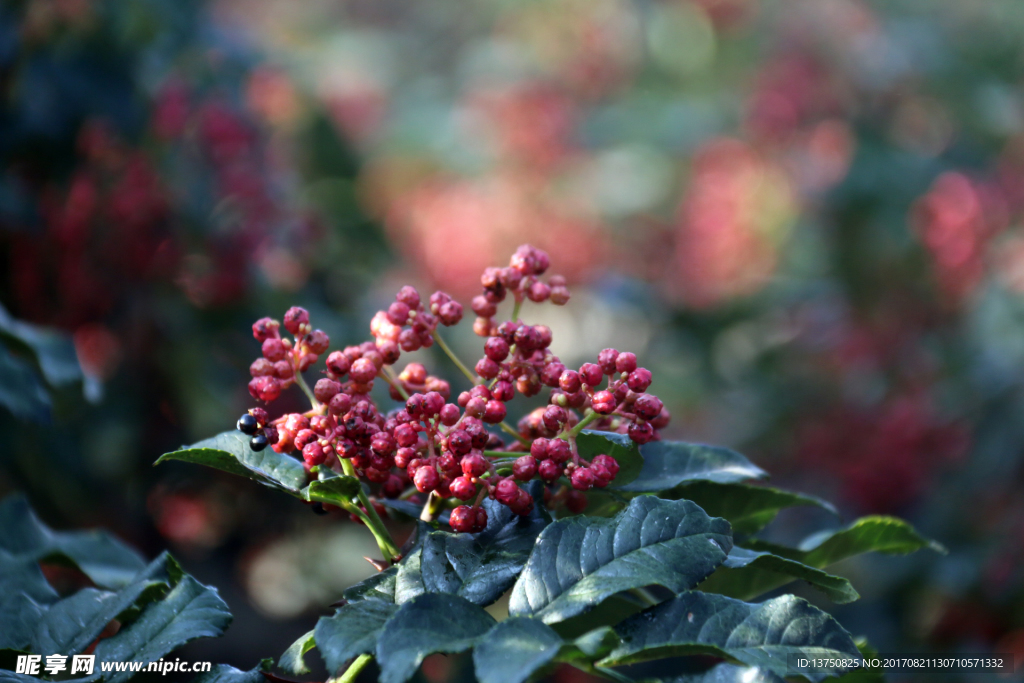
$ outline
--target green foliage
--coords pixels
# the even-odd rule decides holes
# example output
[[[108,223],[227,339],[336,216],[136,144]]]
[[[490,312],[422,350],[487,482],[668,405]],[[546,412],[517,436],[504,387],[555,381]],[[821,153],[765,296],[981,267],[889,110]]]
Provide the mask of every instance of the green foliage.
[[[523,683],[561,662],[614,680],[629,680],[612,667],[659,658],[698,655],[726,660],[699,673],[678,677],[678,683],[771,682],[799,673],[788,666],[787,655],[854,656],[858,651],[851,636],[827,613],[789,594],[760,603],[743,602],[794,580],[805,580],[839,604],[860,597],[847,579],[824,571],[829,564],[862,552],[904,553],[935,545],[895,518],[869,517],[841,530],[814,535],[796,548],[779,547],[754,537],[785,507],[814,506],[835,513],[833,506],[817,498],[746,482],[766,474],[732,450],[686,443],[655,442],[638,449],[620,435],[583,431],[578,444],[584,458],[603,451],[618,459],[627,477],[604,493],[606,516],[571,516],[553,522],[540,505],[528,516],[516,517],[507,507],[485,499],[489,525],[478,534],[457,534],[420,521],[414,541],[397,564],[345,591],[345,603],[299,639],[281,656],[280,667],[293,675],[308,672],[303,656],[316,647],[332,676],[341,676],[351,661],[357,671],[371,655],[377,659],[384,683],[407,681],[428,654],[472,651],[476,677],[484,683]],[[308,487],[299,461],[268,451],[253,454],[242,434],[229,433],[161,457],[203,463],[247,477],[300,498],[350,506],[364,493],[355,479],[324,471]],[[509,595],[509,617],[499,623],[484,608],[505,594]],[[530,494],[540,501],[544,492],[536,482]],[[397,507],[415,517],[417,510],[409,504]],[[815,680],[822,674],[802,672]],[[657,595],[645,590],[658,585]]]
[[[0,646],[9,655],[20,653],[75,655],[94,645],[98,662],[117,661],[153,662],[195,638],[220,636],[232,618],[217,590],[203,585],[184,572],[167,552],[146,565],[138,554],[108,534],[100,532],[56,533],[41,523],[20,495],[0,501]],[[87,587],[63,597],[50,586],[41,570],[39,562],[58,563],[79,570],[98,587]],[[96,679],[120,683],[131,678],[132,672],[101,672],[97,666]],[[110,623],[119,622],[120,630],[112,637],[102,638]],[[37,680],[0,670],[0,676],[9,680]]]

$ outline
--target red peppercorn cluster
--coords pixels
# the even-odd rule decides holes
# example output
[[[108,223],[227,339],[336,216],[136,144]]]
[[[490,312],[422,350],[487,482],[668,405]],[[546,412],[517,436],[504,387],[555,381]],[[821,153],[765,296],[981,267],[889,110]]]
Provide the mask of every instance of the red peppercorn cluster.
[[[304,308],[292,307],[284,314],[284,328],[293,335],[293,339],[282,338],[280,332],[281,322],[267,318],[259,319],[252,327],[254,338],[262,344],[262,356],[249,365],[252,378],[249,384],[249,391],[254,398],[268,403],[276,399],[283,390],[295,383],[296,373],[306,371],[329,347],[330,341],[328,335],[321,330],[315,330],[310,327],[308,313]]]
[[[605,348],[594,362],[571,371],[551,353],[552,331],[544,325],[525,325],[518,318],[495,324],[496,305],[511,292],[518,307],[525,301],[564,303],[570,297],[562,278],[537,279],[549,268],[548,254],[527,245],[519,248],[506,269],[488,269],[483,276],[484,294],[474,299],[473,310],[480,316],[474,328],[488,338],[475,369],[480,379],[452,403],[449,382],[430,375],[424,365],[410,362],[397,376],[391,368],[403,353],[433,346],[438,325],[455,325],[462,319],[463,307],[444,292],[435,292],[425,305],[414,287],[402,287],[391,306],[375,315],[369,328],[375,340],[328,354],[322,376],[310,391],[300,376],[329,349],[328,335],[311,327],[307,311],[296,307],[284,314],[283,326],[294,338],[282,339],[279,322],[265,317],[253,326],[254,337],[262,344],[263,357],[253,363],[250,391],[257,400],[272,402],[283,389],[296,382],[315,399],[310,412],[285,414],[271,421],[263,408],[254,408],[240,418],[237,428],[251,436],[252,448],[259,450],[270,444],[278,453],[300,452],[307,471],[324,467],[353,474],[376,485],[381,497],[428,494],[428,504],[455,499],[464,503],[451,510],[450,525],[457,531],[478,532],[487,524],[487,513],[479,504],[487,496],[521,515],[529,514],[536,502],[522,485],[538,478],[546,484],[544,505],[564,505],[575,513],[587,506],[584,491],[609,485],[620,466],[610,455],[595,455],[589,462],[580,456],[575,443],[582,419],[590,429],[624,432],[639,444],[653,440],[670,419],[659,398],[647,393],[652,373],[637,365],[635,354]],[[552,388],[549,404],[524,416],[515,429],[504,423],[507,403],[519,393],[530,398],[546,387]],[[391,397],[405,404],[383,413],[369,393],[377,376],[388,381]],[[492,430],[495,425],[519,437],[508,445]]]
[[[494,317],[497,313],[497,306],[511,293],[518,303],[525,298],[537,303],[548,300],[557,305],[564,305],[569,301],[570,295],[563,277],[556,275],[550,277],[547,284],[538,278],[550,267],[550,261],[546,252],[529,245],[522,245],[511,258],[509,267],[503,268],[488,267],[480,277],[484,292],[472,299],[471,308],[478,317],[474,323],[474,331],[480,336],[487,337],[495,335]]]

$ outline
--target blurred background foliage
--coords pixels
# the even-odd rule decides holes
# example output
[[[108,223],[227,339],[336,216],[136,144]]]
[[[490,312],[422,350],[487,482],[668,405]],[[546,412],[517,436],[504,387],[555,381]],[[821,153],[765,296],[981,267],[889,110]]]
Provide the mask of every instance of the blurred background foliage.
[[[249,667],[260,657],[280,654],[345,587],[374,570],[360,558],[374,549],[360,529],[247,485],[187,466],[149,467],[158,454],[228,428],[249,403],[246,367],[258,351],[247,330],[251,320],[302,304],[338,346],[366,339],[368,318],[403,283],[442,289],[466,299],[484,266],[500,264],[523,241],[545,248],[573,287],[574,301],[562,310],[534,309],[555,332],[554,350],[568,363],[583,362],[607,345],[638,353],[674,416],[672,437],[731,445],[774,473],[775,483],[835,499],[846,517],[873,512],[899,513],[952,550],[947,557],[859,558],[843,567],[865,599],[834,611],[847,626],[885,651],[1024,652],[1024,471],[1024,89],[1024,6],[1015,0],[497,0],[483,2],[368,0],[5,0],[0,8],[0,304],[0,427],[0,488],[24,490],[54,527],[107,526],[152,555],[169,545],[199,579],[219,586],[238,618],[222,641],[192,646],[189,655]],[[785,514],[767,530],[770,538],[794,540],[816,529]],[[458,676],[459,658],[436,658],[422,674],[435,682]],[[451,342],[467,360],[479,357],[479,344],[467,328]],[[430,366],[450,370],[438,356],[423,355]]]

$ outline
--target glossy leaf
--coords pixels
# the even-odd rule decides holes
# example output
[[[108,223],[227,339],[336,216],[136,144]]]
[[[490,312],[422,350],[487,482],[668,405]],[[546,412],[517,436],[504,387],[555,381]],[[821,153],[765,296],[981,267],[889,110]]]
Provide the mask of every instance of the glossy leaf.
[[[25,497],[21,495],[12,495],[0,502],[0,548],[15,557],[38,561],[57,562],[78,568],[100,588],[119,588],[129,584],[146,565],[144,559],[135,551],[115,537],[103,531],[55,532],[42,523],[31,509]]]
[[[332,476],[312,482],[302,491],[302,497],[307,500],[336,505],[340,507],[350,506],[352,498],[358,495],[361,485],[358,479],[348,476]]]
[[[816,497],[769,487],[736,482],[726,483],[704,480],[690,480],[669,491],[659,494],[662,498],[692,500],[710,515],[724,518],[729,521],[735,534],[755,534],[771,522],[782,509],[799,506],[815,506],[826,510],[835,515],[839,513],[831,503]]]
[[[718,593],[744,600],[750,600],[794,580],[804,580],[820,590],[835,603],[843,604],[857,600],[860,596],[847,579],[827,573],[821,569],[765,552],[754,551],[744,548],[734,547],[720,568],[699,586],[701,590],[711,593]]]
[[[59,597],[55,590],[49,585],[37,563],[31,559],[14,557],[0,549],[0,650],[28,651],[31,647],[33,636],[49,604],[56,602]]]
[[[756,605],[725,597],[698,592],[689,592],[649,609],[616,626],[623,644],[600,664],[608,666],[672,656],[699,654],[718,656],[753,667],[768,670],[781,677],[799,672],[788,660],[791,655],[836,658],[859,656],[859,652],[850,635],[829,615],[801,599],[788,594]],[[818,674],[808,674],[813,679],[819,678]]]
[[[220,664],[213,667],[211,671],[200,675],[192,679],[190,683],[266,683],[267,679],[262,673],[270,668],[270,660],[264,660],[260,665],[251,670],[243,671],[226,664]]]
[[[475,646],[473,657],[477,679],[482,683],[522,683],[542,668],[554,662],[591,661],[608,653],[618,644],[618,638],[611,628],[601,628],[585,635],[575,641],[566,641],[550,627],[539,620],[527,617],[511,617],[492,628]]]
[[[618,592],[650,585],[660,585],[676,592],[691,588],[708,576],[725,558],[732,545],[729,524],[722,519],[712,518],[691,501],[665,501],[652,496],[641,496],[632,500],[627,508],[612,518],[573,517],[552,523],[541,534],[522,574],[514,586],[510,603],[510,615],[534,615],[547,623],[558,622],[583,612]]]
[[[343,596],[346,601],[352,602],[360,600],[377,600],[394,603],[398,567],[391,567],[384,571],[374,575],[347,589],[343,592]]]
[[[0,342],[0,404],[18,418],[44,424],[50,419],[51,400],[47,389],[31,364],[26,360],[11,353],[4,345]]]
[[[377,641],[387,620],[398,610],[398,606],[392,603],[378,600],[366,600],[342,606],[332,617],[324,617],[319,620],[314,631],[317,647],[326,664],[329,673],[333,674],[343,667],[347,661],[361,654],[373,652]]]
[[[850,557],[869,552],[897,555],[906,554],[926,548],[945,553],[943,546],[922,536],[908,523],[898,518],[883,516],[872,516],[859,519],[845,528],[817,533],[807,538],[796,548],[790,548],[753,539],[744,542],[745,546],[755,550],[765,551],[812,566],[821,568]]]
[[[672,489],[684,482],[696,480],[703,480],[721,483],[731,483],[764,478],[768,475],[742,455],[726,448],[693,443],[666,441],[654,441],[639,448],[643,458],[643,467],[633,482],[613,482],[610,488],[639,493],[653,493]]]
[[[249,437],[234,429],[188,447],[162,455],[154,464],[159,464],[168,460],[179,460],[208,466],[255,480],[266,485],[286,490],[296,496],[306,484],[307,476],[301,462],[287,455],[279,454],[269,447],[258,452],[249,448]]]
[[[550,521],[542,507],[536,504],[532,513],[524,518],[514,514],[508,507],[488,499],[482,503],[488,514],[488,526],[479,534],[464,534],[431,530],[425,523],[420,526],[420,538],[416,547],[398,567],[395,599],[400,603],[427,592],[440,592],[458,595],[477,604],[485,605],[495,601],[515,583],[534,547],[537,537]],[[533,496],[543,496],[542,489],[538,481],[531,489]]]
[[[620,468],[615,478],[614,483],[616,487],[621,487],[634,481],[642,471],[644,463],[644,458],[638,445],[625,434],[587,430],[583,430],[577,437],[576,441],[580,456],[589,461],[596,455],[603,454],[613,457],[618,463]]]
[[[190,576],[186,576],[160,601],[152,604],[144,610],[139,618],[113,636],[100,641],[95,650],[97,661],[132,661],[153,662],[188,642],[198,638],[220,636],[232,620],[228,608],[215,589],[203,585]],[[132,672],[116,672],[107,680],[112,683],[119,683],[132,677]]]
[[[661,683],[786,683],[785,679],[767,670],[758,667],[740,666],[724,662],[715,665],[706,671],[700,673],[688,674],[666,679],[662,679]]]
[[[299,637],[281,656],[277,665],[283,670],[294,675],[301,675],[311,672],[305,662],[304,657],[309,651],[316,647],[316,642],[314,636],[314,631],[311,630]]]
[[[401,605],[384,627],[376,646],[376,656],[381,668],[381,683],[402,683],[412,676],[427,655],[438,652],[455,653],[470,649],[495,623],[494,619],[480,607],[458,596],[435,593],[427,593]]]

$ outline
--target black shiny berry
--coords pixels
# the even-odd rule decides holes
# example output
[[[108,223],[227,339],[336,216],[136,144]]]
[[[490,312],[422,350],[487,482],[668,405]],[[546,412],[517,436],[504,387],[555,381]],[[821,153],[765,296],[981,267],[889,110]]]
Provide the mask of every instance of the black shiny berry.
[[[267,437],[262,433],[253,436],[250,440],[250,446],[253,451],[261,451],[265,449],[269,443]]]
[[[248,413],[244,413],[238,420],[237,425],[238,430],[248,435],[254,435],[258,428],[257,419]]]
[[[314,513],[318,515],[325,515],[329,513],[324,508],[321,502],[314,502],[311,507]]]

